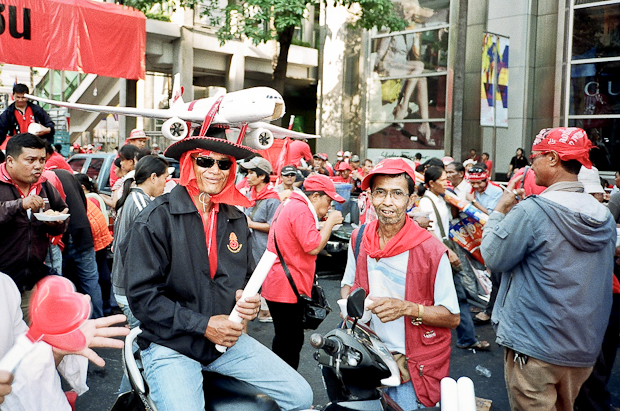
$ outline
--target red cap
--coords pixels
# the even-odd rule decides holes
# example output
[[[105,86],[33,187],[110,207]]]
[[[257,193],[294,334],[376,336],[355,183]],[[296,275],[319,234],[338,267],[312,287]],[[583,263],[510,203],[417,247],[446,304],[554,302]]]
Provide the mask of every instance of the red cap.
[[[369,188],[372,176],[377,175],[395,175],[405,173],[409,175],[415,183],[415,172],[407,162],[402,158],[387,158],[378,163],[363,179],[361,185],[362,190],[365,190]]]
[[[343,161],[338,164],[337,171],[343,171],[348,169],[348,170],[352,171],[352,169],[349,163],[344,161]]]
[[[562,161],[566,161],[574,159],[579,161],[582,165],[589,169],[593,166],[589,158],[589,151],[593,146],[585,131],[579,128],[569,127],[560,127],[551,129],[542,129],[537,135],[531,151],[549,152],[553,151],[557,153]]]
[[[337,193],[334,184],[328,177],[324,175],[316,174],[317,175],[312,175],[304,180],[303,186],[305,191],[321,191],[328,195],[331,199],[340,203],[344,203],[346,200],[341,196]]]

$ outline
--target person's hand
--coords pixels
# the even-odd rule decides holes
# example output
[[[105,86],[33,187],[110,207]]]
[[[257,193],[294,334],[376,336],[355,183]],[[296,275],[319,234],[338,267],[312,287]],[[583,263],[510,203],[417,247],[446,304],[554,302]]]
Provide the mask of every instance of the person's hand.
[[[11,385],[13,381],[13,374],[7,371],[0,370],[0,404],[4,403],[4,398],[11,393]]]
[[[80,351],[72,352],[57,349],[53,348],[55,357],[57,357],[57,362],[59,362],[58,356],[62,356],[71,354],[80,355],[85,357],[98,366],[103,367],[106,362],[91,348],[116,348],[121,349],[124,345],[124,340],[112,337],[122,337],[128,335],[130,331],[128,328],[120,326],[112,326],[115,324],[126,322],[126,316],[122,314],[115,315],[86,321],[80,328],[86,339],[86,347]]]
[[[502,196],[493,211],[497,211],[506,214],[525,196],[525,190],[521,188],[517,189],[514,188],[519,179],[512,181],[507,185],[507,190],[505,190]]]
[[[44,223],[50,226],[59,226],[63,224],[66,220],[62,221],[44,221]],[[60,214],[68,214],[69,209],[67,207],[60,212]]]
[[[204,336],[212,342],[229,348],[233,346],[241,335],[243,331],[244,326],[239,323],[233,322],[228,319],[228,315],[219,315],[215,316],[211,316],[208,323]]]
[[[44,202],[43,198],[37,195],[30,195],[22,199],[22,205],[25,210],[31,209],[34,211],[32,212],[37,212],[45,206],[45,202]]]
[[[41,136],[47,134],[51,132],[51,129],[48,127],[42,126],[40,130],[33,134],[40,137]]]
[[[251,297],[248,297],[244,299],[241,299],[242,294],[243,290],[236,290],[236,306],[235,308],[238,313],[239,317],[245,320],[252,321],[258,314],[260,310],[261,301],[258,293]]]
[[[448,249],[448,253],[449,261],[452,267],[457,268],[458,268],[461,266],[461,262],[458,256],[455,252],[450,249]]]
[[[475,195],[472,193],[466,193],[466,200],[470,202],[473,202],[474,198],[475,200]]]
[[[427,230],[430,225],[431,221],[429,217],[425,216],[417,216],[413,219],[423,228]]]
[[[328,219],[327,217],[326,225],[331,225],[332,227],[343,222],[343,218],[342,213],[338,210],[332,210],[329,214]]]
[[[407,302],[394,298],[383,297],[377,298],[369,297],[372,303],[366,308],[370,310],[384,323],[398,319],[406,314],[408,307]]]

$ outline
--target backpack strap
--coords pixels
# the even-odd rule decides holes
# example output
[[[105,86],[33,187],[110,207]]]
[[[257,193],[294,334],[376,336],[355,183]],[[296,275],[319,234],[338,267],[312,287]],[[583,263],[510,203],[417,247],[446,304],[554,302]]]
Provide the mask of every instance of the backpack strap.
[[[355,259],[357,261],[361,244],[361,239],[362,241],[364,231],[366,227],[366,224],[362,224],[364,225],[360,226],[355,236],[355,238],[354,239],[352,235],[352,241],[353,239],[354,246],[353,250]]]

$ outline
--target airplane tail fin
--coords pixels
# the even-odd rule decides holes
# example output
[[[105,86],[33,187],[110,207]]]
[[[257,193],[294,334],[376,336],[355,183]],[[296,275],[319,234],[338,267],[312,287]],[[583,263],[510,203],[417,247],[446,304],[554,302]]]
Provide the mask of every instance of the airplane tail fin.
[[[182,105],[184,102],[182,96],[184,89],[181,85],[180,78],[180,73],[175,73],[174,80],[172,92],[172,98],[168,100],[170,109],[176,105]]]

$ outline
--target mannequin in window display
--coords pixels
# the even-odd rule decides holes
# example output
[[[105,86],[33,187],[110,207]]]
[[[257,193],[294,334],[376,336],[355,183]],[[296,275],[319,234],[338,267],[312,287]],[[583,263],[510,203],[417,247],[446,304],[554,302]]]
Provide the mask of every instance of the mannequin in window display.
[[[402,77],[422,74],[424,70],[424,63],[421,59],[421,39],[422,33],[411,33],[381,38],[378,43],[375,70],[381,77]],[[410,103],[415,91],[415,102],[418,107],[418,116],[425,121],[429,118],[428,91],[427,79],[423,78],[392,79],[382,82],[382,104],[397,103],[393,111],[394,123],[402,130],[403,124],[398,120],[403,120],[413,113],[410,107]],[[434,12],[431,8],[422,7],[417,0],[394,3],[401,6],[404,19],[411,22],[407,30],[413,29],[424,20],[433,16]],[[426,144],[431,135],[431,130],[428,122],[422,122],[418,128],[417,135],[419,141]]]

